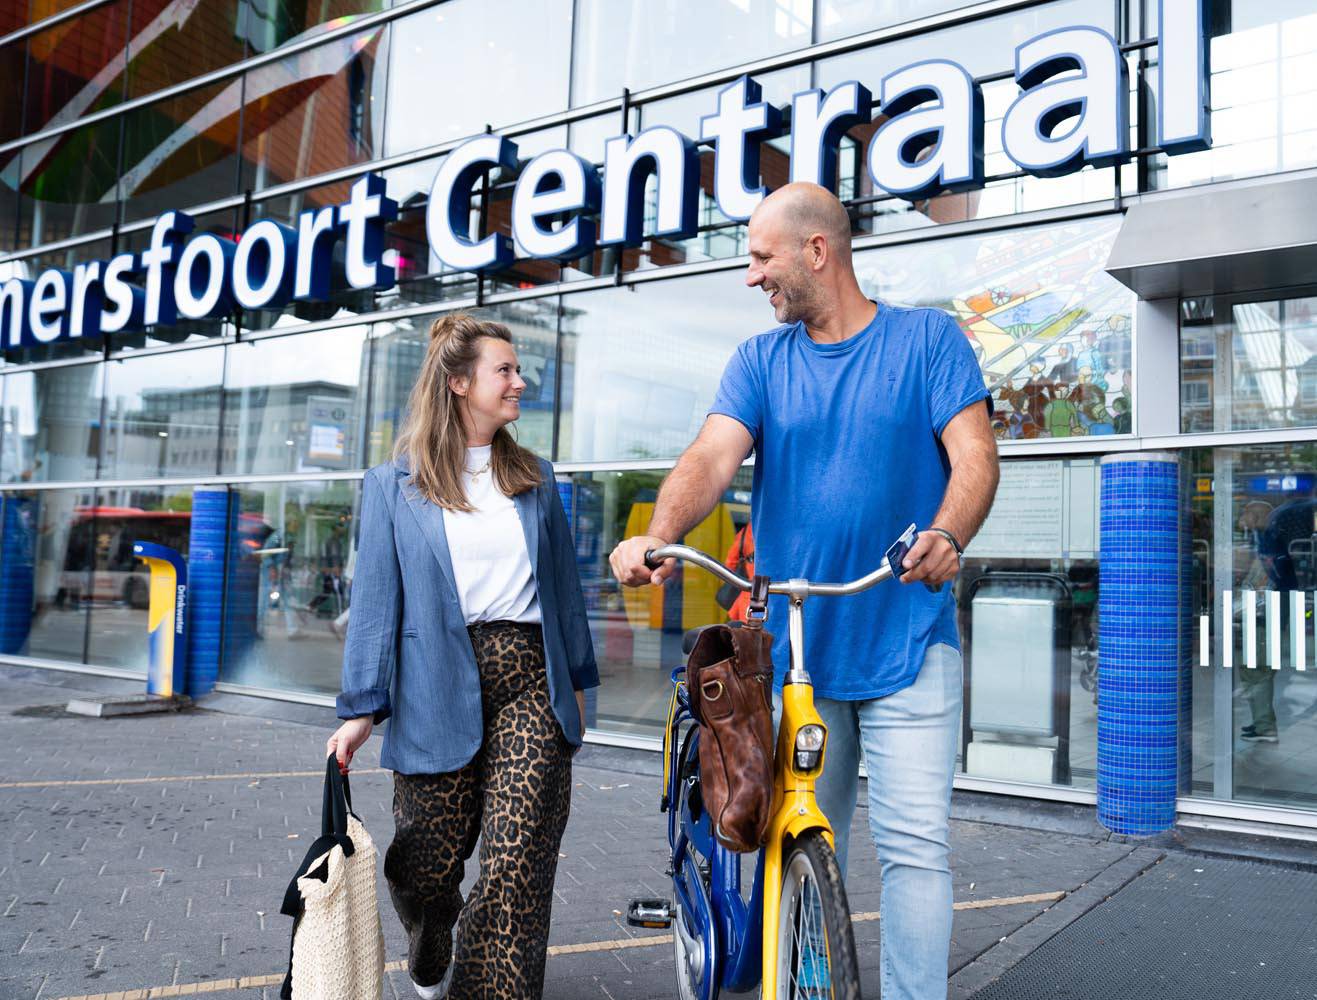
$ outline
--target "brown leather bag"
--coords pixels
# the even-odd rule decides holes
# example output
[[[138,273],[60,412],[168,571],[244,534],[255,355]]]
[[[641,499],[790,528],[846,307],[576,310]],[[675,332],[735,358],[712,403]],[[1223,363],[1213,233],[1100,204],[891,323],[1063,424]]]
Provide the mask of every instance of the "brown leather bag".
[[[772,635],[764,631],[759,621],[752,620],[739,629],[717,624],[702,631],[687,661],[687,676],[693,712],[701,727],[698,745],[702,798],[718,841],[731,850],[742,853],[757,850],[765,842],[771,811],[773,788],[772,664],[771,657]]]

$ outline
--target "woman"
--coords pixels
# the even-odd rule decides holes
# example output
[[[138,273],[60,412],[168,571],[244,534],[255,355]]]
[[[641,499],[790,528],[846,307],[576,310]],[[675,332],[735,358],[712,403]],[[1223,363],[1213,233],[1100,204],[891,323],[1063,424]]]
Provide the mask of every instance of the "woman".
[[[570,761],[584,730],[584,690],[599,684],[572,540],[550,465],[516,443],[506,426],[519,418],[523,382],[508,328],[461,313],[436,320],[393,460],[365,475],[359,540],[338,716],[346,720],[327,743],[344,770],[377,723],[391,716],[380,757],[394,773],[395,837],[386,855],[385,872],[395,907],[409,936],[409,972],[420,997],[538,998],[542,990],[554,874],[570,801]],[[459,885],[479,834],[481,838],[480,877],[464,904]]]

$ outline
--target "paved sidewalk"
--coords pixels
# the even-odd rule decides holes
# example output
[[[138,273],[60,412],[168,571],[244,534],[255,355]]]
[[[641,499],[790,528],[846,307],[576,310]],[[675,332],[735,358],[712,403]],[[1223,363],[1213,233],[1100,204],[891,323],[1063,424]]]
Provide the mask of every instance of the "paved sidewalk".
[[[9,819],[0,874],[0,998],[164,997],[202,993],[219,998],[275,998],[286,961],[290,921],[277,913],[286,883],[318,828],[324,739],[333,724],[329,710],[217,697],[212,706],[282,715],[280,719],[206,709],[175,715],[108,720],[71,717],[58,710],[72,695],[119,686],[101,679],[0,667],[7,750],[0,772],[0,813]],[[671,938],[629,928],[621,915],[632,896],[666,896],[663,827],[657,804],[657,755],[589,747],[577,759],[571,821],[562,847],[545,996],[552,999],[672,997]],[[965,998],[1162,859],[1163,850],[1114,841],[1081,815],[1066,832],[1047,832],[972,820],[953,822],[956,913],[951,961],[952,996]],[[861,808],[852,835],[856,848],[848,883],[867,997],[878,996],[879,880]],[[378,740],[372,740],[353,772],[354,802],[382,851],[392,836],[390,776],[378,769]],[[406,954],[401,930],[380,877],[392,995],[414,996],[398,961]]]

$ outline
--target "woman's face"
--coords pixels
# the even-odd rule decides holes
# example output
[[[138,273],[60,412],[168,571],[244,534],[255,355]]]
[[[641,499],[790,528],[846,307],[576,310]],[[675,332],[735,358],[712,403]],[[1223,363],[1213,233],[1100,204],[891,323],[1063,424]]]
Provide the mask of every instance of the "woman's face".
[[[517,354],[511,345],[499,339],[486,337],[481,339],[481,351],[470,379],[458,378],[452,380],[451,389],[466,398],[466,415],[469,421],[468,433],[479,439],[478,444],[487,444],[496,431],[520,416],[520,398],[526,384],[521,377]]]

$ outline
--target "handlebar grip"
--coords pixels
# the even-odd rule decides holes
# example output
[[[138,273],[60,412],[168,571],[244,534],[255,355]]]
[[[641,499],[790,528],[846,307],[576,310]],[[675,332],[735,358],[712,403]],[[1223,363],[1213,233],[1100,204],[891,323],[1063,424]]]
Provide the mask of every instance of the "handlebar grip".
[[[644,560],[646,567],[652,570],[658,569],[663,563],[659,560],[654,559],[654,550],[650,549],[645,552]]]

